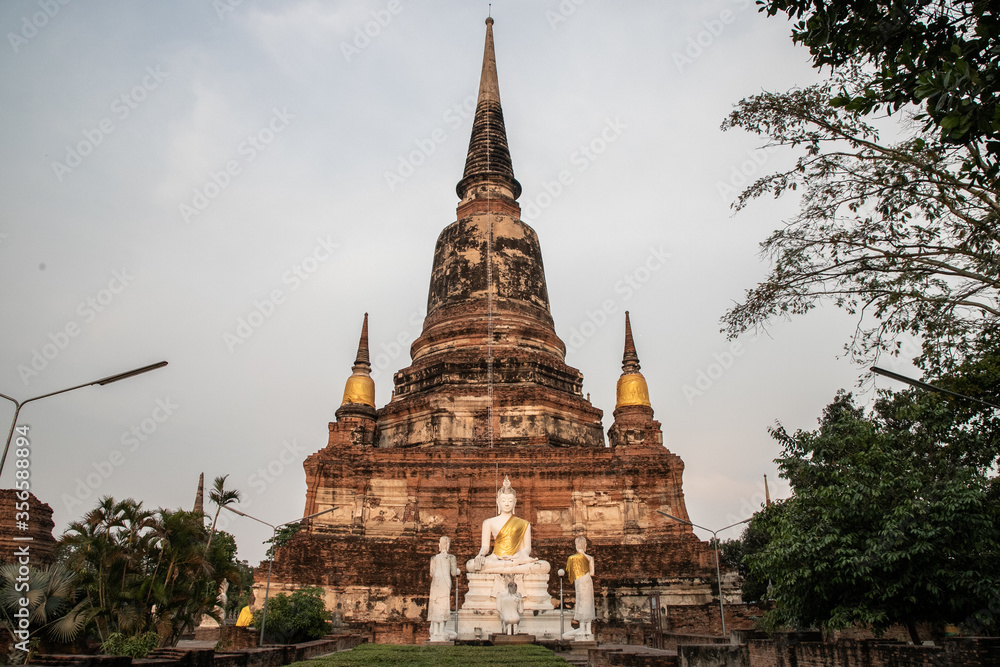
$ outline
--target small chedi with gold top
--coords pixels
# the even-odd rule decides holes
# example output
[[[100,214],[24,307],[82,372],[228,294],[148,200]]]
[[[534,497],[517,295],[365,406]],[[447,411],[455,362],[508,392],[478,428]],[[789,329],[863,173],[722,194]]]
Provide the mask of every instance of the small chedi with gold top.
[[[364,316],[358,353],[325,445],[305,460],[307,491],[303,516],[337,508],[309,521],[307,527],[276,552],[271,579],[271,594],[313,584],[325,589],[327,605],[347,622],[426,622],[431,560],[445,535],[461,565],[497,566],[481,548],[490,518],[497,517],[499,480],[509,477],[517,491],[516,515],[530,524],[530,557],[524,561],[525,577],[539,577],[557,602],[560,582],[548,563],[566,563],[577,537],[585,537],[596,574],[593,580],[597,634],[649,619],[649,596],[659,594],[662,606],[686,606],[693,617],[709,619],[718,610],[713,551],[686,526],[662,516],[658,510],[686,520],[681,459],[664,446],[660,424],[656,422],[626,312],[624,350],[613,420],[605,441],[601,411],[582,394],[583,374],[565,363],[566,346],[555,332],[537,235],[520,217],[520,183],[515,179],[503,120],[493,40],[493,19],[488,19],[479,95],[464,174],[458,184],[457,219],[443,229],[436,244],[423,330],[411,347],[411,364],[395,373],[392,400],[377,408],[368,351],[368,314]],[[738,601],[738,593],[728,579],[722,588],[728,602]],[[467,567],[461,567],[458,595],[467,594]]]

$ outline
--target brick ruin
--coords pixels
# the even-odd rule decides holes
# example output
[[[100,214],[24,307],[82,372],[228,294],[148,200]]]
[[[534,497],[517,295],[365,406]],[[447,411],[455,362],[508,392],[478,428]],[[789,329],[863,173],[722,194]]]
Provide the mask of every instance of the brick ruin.
[[[518,494],[516,514],[532,522],[533,555],[551,562],[550,592],[558,600],[559,579],[555,572],[574,551],[573,538],[586,535],[596,562],[595,592],[599,623],[622,624],[649,618],[648,599],[655,592],[667,606],[719,604],[713,551],[686,526],[660,515],[657,510],[688,519],[682,488],[683,461],[664,446],[660,424],[654,418],[626,314],[625,352],[613,423],[604,439],[602,413],[582,394],[583,374],[565,363],[565,344],[556,334],[550,310],[540,248],[535,232],[520,219],[520,184],[515,180],[504,127],[494,53],[492,19],[488,19],[481,82],[465,171],[457,187],[457,217],[437,239],[423,331],[411,346],[411,364],[396,373],[390,403],[377,409],[368,351],[368,319],[366,313],[356,361],[325,447],[304,461],[308,489],[303,516],[337,508],[314,519],[275,555],[270,594],[315,585],[325,588],[327,605],[348,622],[422,621],[429,588],[428,560],[437,552],[439,536],[447,535],[461,566],[478,551],[481,522],[496,513],[496,487],[507,474]],[[733,576],[723,578],[727,602],[739,602]],[[263,588],[267,568],[259,569],[255,588]],[[465,592],[464,575],[459,578],[459,595]]]
[[[30,492],[11,489],[0,489],[0,564],[17,563],[23,558],[17,555],[22,554],[26,546],[29,553],[27,559],[31,566],[43,569],[54,562],[57,542],[52,533],[55,525],[52,519],[53,509],[47,504],[42,502]]]

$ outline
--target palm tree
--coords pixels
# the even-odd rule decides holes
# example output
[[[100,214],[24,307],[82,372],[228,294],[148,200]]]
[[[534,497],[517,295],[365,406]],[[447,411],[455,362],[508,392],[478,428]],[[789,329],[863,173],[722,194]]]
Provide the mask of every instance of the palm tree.
[[[217,587],[214,570],[206,555],[205,533],[200,517],[188,512],[161,509],[159,513],[162,526],[162,536],[158,542],[162,559],[158,566],[157,584],[153,590],[157,609],[157,630],[173,645],[188,628],[195,625],[202,615],[218,604]]]
[[[106,641],[111,632],[137,633],[149,628],[152,621],[147,600],[143,599],[143,587],[148,577],[148,568],[151,557],[151,535],[156,525],[155,514],[142,508],[142,503],[129,498],[119,502],[106,495],[82,520],[71,524],[60,540],[70,551],[65,563],[77,574],[95,613],[98,633],[102,641]]]
[[[214,481],[213,489],[209,492],[209,499],[217,505],[211,528],[206,546],[206,550],[210,545],[214,535],[217,521],[222,508],[234,503],[239,502],[241,498],[241,492],[235,489],[231,490],[225,490],[225,482],[229,474],[222,476],[217,476]]]
[[[32,636],[36,636],[43,631],[52,639],[59,642],[72,642],[97,611],[91,606],[89,598],[83,596],[75,574],[59,562],[41,570],[29,566],[28,591],[19,591],[16,586],[20,565],[12,563],[0,567],[0,622],[14,638],[14,631],[19,625],[14,615],[22,607],[20,598],[26,598],[28,603],[30,630]],[[15,638],[11,644],[18,643]]]

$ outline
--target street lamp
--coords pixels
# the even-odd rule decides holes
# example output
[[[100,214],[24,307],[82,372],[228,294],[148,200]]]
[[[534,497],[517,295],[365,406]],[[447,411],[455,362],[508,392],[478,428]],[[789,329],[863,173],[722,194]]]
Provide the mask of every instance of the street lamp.
[[[331,507],[325,510],[288,522],[283,523],[276,526],[260,519],[225,505],[225,509],[234,513],[266,525],[273,529],[272,542],[272,547],[279,528],[300,523],[307,520],[327,513],[339,508],[337,507]],[[267,605],[269,594],[269,588],[273,558],[273,554],[269,561],[268,573],[263,608],[259,646],[263,646],[264,634],[266,621]]]
[[[459,583],[459,574],[456,570],[454,577],[455,610],[454,621],[455,619],[455,630],[456,636],[458,635],[459,625],[459,591],[458,587]]]
[[[718,586],[719,586],[719,598],[720,610],[722,633],[723,637],[727,637],[726,630],[724,612],[724,604],[720,566],[720,556],[719,543],[717,535],[718,533],[733,527],[750,522],[750,518],[740,521],[714,531],[691,522],[674,516],[659,510],[655,510],[660,514],[678,522],[702,529],[712,533],[715,546],[715,556]]]
[[[30,402],[93,385],[105,385],[122,380],[163,367],[169,364],[166,360],[157,363],[107,377],[94,381],[31,398],[21,402],[7,395],[0,394],[1,397],[11,401],[15,404],[16,408],[3,452],[0,458],[0,475],[1,475],[19,413],[22,407]]]
[[[557,573],[560,578],[560,640],[562,640],[565,632],[564,627],[564,613],[563,590],[563,578],[565,574],[565,570],[560,568]]]
[[[926,390],[933,391],[976,402],[995,409],[1000,409],[1000,406],[989,402],[952,391],[933,385],[890,371],[873,366],[870,370],[875,373],[906,383],[918,388]]]

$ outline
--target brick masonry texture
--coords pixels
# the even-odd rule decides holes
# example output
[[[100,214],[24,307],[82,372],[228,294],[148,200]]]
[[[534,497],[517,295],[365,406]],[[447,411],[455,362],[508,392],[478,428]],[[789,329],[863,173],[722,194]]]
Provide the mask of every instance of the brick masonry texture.
[[[54,523],[52,519],[52,508],[29,493],[26,501],[18,500],[18,491],[11,489],[0,489],[0,564],[18,562],[15,554],[21,547],[28,546],[30,563],[33,567],[43,567],[53,563],[56,541],[52,534]],[[23,507],[23,503],[27,503],[27,530],[20,529],[17,518],[18,506]],[[32,537],[30,541],[15,540],[14,537]]]

